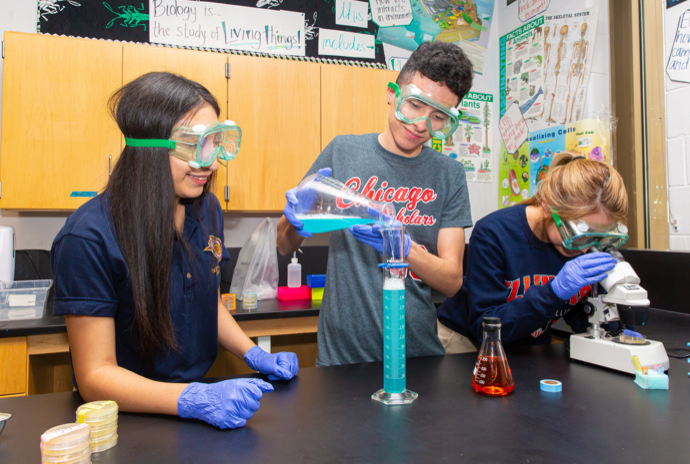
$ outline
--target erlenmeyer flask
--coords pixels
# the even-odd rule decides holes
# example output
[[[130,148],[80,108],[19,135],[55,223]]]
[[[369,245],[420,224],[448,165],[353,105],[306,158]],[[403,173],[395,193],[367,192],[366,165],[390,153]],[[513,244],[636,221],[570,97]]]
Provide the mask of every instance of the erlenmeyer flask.
[[[478,393],[489,396],[505,396],[511,393],[514,389],[514,382],[512,373],[509,367],[505,353],[500,340],[500,319],[496,317],[485,317],[482,324],[483,328],[483,340],[473,374],[472,383],[474,390]]]
[[[319,174],[315,174],[305,178],[298,186],[295,192],[298,202],[294,207],[295,216],[304,223],[304,229],[313,233],[322,233],[345,228],[358,224],[373,224],[378,223],[384,226],[392,224],[395,219],[396,211],[393,203],[378,202],[358,193],[337,180]]]

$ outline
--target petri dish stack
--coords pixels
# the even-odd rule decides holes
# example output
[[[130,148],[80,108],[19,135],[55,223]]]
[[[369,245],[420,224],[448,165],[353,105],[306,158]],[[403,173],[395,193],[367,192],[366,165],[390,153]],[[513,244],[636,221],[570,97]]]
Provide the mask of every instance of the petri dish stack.
[[[91,430],[90,426],[86,424],[69,423],[54,427],[46,431],[41,437],[41,455],[43,464],[89,464],[91,461],[91,447],[90,449]]]
[[[118,428],[118,413],[119,407],[115,401],[97,401],[81,405],[76,412],[77,422],[90,425],[90,448],[93,453],[107,450],[115,446],[118,441],[117,426]]]

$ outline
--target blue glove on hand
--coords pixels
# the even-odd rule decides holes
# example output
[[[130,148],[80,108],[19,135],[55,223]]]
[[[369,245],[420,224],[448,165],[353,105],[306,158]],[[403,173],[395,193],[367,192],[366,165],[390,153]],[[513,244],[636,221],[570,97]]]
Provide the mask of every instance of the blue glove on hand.
[[[284,215],[288,221],[295,229],[298,235],[307,238],[312,236],[313,233],[303,230],[304,224],[295,216],[294,207],[302,203],[302,205],[305,209],[309,209],[316,198],[306,198],[298,199],[296,195],[297,187],[286,191],[286,196],[287,202],[283,212]],[[331,168],[322,168],[317,173],[329,178],[333,170]]]
[[[563,300],[567,300],[578,293],[579,290],[587,285],[591,285],[599,282],[607,277],[607,272],[612,270],[615,266],[617,262],[610,254],[602,252],[595,253],[587,253],[567,262],[552,282],[552,287],[557,296]]]
[[[192,383],[185,388],[178,399],[178,413],[180,417],[188,419],[190,418],[202,420],[221,429],[243,427],[248,419],[252,418],[254,412],[259,409],[259,402],[264,392],[270,392],[274,390],[272,385],[260,379],[234,379],[211,384]]]
[[[349,228],[349,231],[360,241],[376,249],[381,254],[383,254],[384,239],[381,233],[381,225],[377,224],[371,226],[367,225],[355,225]],[[395,256],[395,259],[403,259],[408,257],[411,246],[411,239],[409,235],[405,233],[404,238],[404,257]],[[386,243],[386,248],[387,256],[391,257],[392,253],[391,246],[395,249],[396,253],[400,250],[400,243]],[[399,225],[399,222],[395,222]]]
[[[259,347],[254,345],[245,355],[244,358],[247,364],[251,369],[256,370],[268,376],[269,380],[291,380],[298,372],[299,368],[298,359],[295,353],[289,352],[282,352],[274,354],[268,353]]]

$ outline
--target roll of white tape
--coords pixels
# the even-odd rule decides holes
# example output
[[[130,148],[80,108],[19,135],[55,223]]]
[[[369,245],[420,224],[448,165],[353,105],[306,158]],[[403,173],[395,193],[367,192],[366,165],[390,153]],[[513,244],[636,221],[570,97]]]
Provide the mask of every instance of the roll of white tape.
[[[550,379],[540,380],[540,390],[548,392],[562,392],[562,383],[559,381]]]

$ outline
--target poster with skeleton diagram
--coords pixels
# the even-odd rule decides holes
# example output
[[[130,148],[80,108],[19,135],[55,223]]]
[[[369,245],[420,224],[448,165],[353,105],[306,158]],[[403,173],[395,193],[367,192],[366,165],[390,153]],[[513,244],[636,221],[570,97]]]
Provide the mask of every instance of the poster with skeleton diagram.
[[[544,16],[544,70],[542,84],[545,96],[541,120],[548,123],[563,124],[580,120],[583,116],[583,111],[592,63],[592,53],[594,49],[598,18],[598,7],[571,12],[563,12]]]

